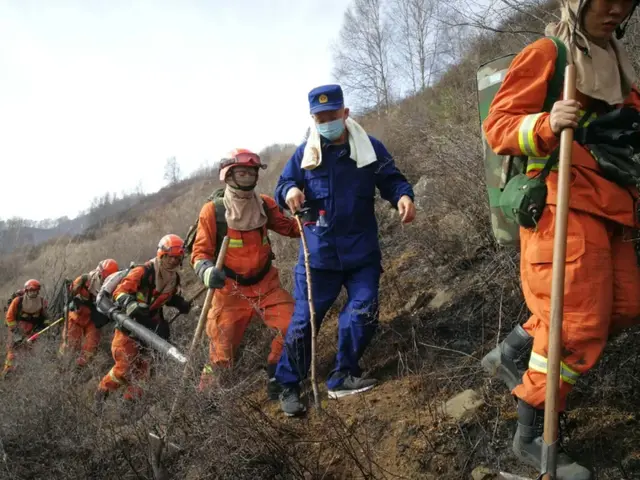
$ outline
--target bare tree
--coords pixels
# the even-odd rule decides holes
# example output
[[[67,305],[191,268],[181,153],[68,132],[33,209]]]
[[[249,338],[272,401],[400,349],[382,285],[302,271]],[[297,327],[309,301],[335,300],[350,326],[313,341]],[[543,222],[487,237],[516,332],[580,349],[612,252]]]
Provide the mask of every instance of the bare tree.
[[[180,167],[177,161],[175,156],[168,158],[165,164],[164,179],[171,185],[172,185],[180,181],[181,175]]]
[[[446,15],[441,17],[442,23],[448,27],[456,27],[465,26],[495,33],[506,33],[518,35],[526,43],[531,40],[531,35],[541,35],[547,22],[553,17],[553,12],[558,4],[557,0],[452,0],[446,4]]]
[[[439,42],[438,29],[439,25],[434,17],[437,10],[437,0],[393,0],[392,4],[391,18],[394,25],[394,45],[400,71],[410,78],[413,93],[423,90],[429,85],[437,57]]]
[[[345,12],[344,22],[340,32],[339,42],[334,51],[335,76],[347,90],[352,91],[360,100],[363,106],[373,106],[379,111],[388,109],[392,99],[389,66],[389,52],[391,36],[391,27],[381,16],[381,0],[354,0],[353,5]]]

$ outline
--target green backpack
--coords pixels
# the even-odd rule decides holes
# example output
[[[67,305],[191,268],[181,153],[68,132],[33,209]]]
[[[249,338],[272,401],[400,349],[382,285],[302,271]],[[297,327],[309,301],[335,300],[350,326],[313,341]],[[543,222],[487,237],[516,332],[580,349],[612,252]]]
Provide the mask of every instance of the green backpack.
[[[542,207],[546,199],[546,187],[544,179],[557,159],[557,149],[547,161],[541,174],[532,179],[526,175],[528,156],[497,155],[488,145],[482,125],[488,115],[490,106],[499,89],[516,54],[508,54],[494,59],[480,66],[477,72],[477,95],[483,151],[486,185],[489,201],[492,231],[497,243],[503,246],[515,246],[519,244],[519,226],[533,228],[542,213]],[[555,64],[554,74],[548,85],[547,94],[542,111],[549,112],[556,101],[561,97],[567,56],[566,47],[562,41],[555,37],[546,37],[554,42],[558,53]]]

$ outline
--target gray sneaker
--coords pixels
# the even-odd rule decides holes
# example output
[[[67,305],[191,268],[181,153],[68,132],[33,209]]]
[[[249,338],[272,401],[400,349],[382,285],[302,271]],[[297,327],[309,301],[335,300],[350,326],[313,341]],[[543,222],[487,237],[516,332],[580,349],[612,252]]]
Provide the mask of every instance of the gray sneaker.
[[[372,378],[367,378],[355,377],[351,375],[348,375],[340,386],[333,389],[328,390],[328,398],[337,399],[346,396],[361,393],[371,389],[375,387],[377,383],[377,380]]]
[[[300,415],[306,412],[306,407],[300,400],[299,390],[297,388],[285,387],[280,394],[280,405],[281,409],[285,415],[290,416],[295,416]]]

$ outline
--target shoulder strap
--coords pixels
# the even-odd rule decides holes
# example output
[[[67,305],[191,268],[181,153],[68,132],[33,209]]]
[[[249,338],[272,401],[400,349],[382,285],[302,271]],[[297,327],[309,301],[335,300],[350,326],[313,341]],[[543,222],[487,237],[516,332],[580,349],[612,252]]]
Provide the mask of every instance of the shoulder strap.
[[[140,265],[144,268],[144,272],[141,281],[140,287],[142,288],[150,286],[154,283],[154,277],[155,271],[154,267],[152,263],[148,264],[144,264]]]
[[[216,259],[223,240],[227,233],[228,228],[226,220],[226,208],[224,204],[223,198],[217,197],[212,200],[214,204],[216,220],[216,238],[215,255]]]
[[[567,50],[563,41],[556,37],[550,36],[549,39],[553,42],[556,47],[557,53],[555,64],[554,73],[549,83],[545,100],[543,107],[543,112],[550,112],[554,103],[560,99],[563,89],[564,77],[564,73],[567,62]]]
[[[153,289],[155,288],[154,281],[155,270],[152,263],[146,264],[139,265],[143,267],[144,271],[140,284],[140,289],[147,288],[147,293],[146,304],[150,306],[153,294]]]

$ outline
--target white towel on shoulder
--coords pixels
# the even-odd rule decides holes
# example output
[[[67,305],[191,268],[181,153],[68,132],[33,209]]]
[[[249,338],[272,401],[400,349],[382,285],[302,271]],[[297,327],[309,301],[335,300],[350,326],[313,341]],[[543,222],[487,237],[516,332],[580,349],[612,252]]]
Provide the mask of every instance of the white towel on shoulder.
[[[345,123],[348,134],[350,150],[350,158],[356,162],[359,169],[377,161],[377,156],[370,139],[365,130],[354,120],[348,117]],[[321,138],[312,119],[312,124],[310,130],[310,134],[305,147],[301,164],[301,168],[308,170],[312,170],[318,167],[322,161]]]

